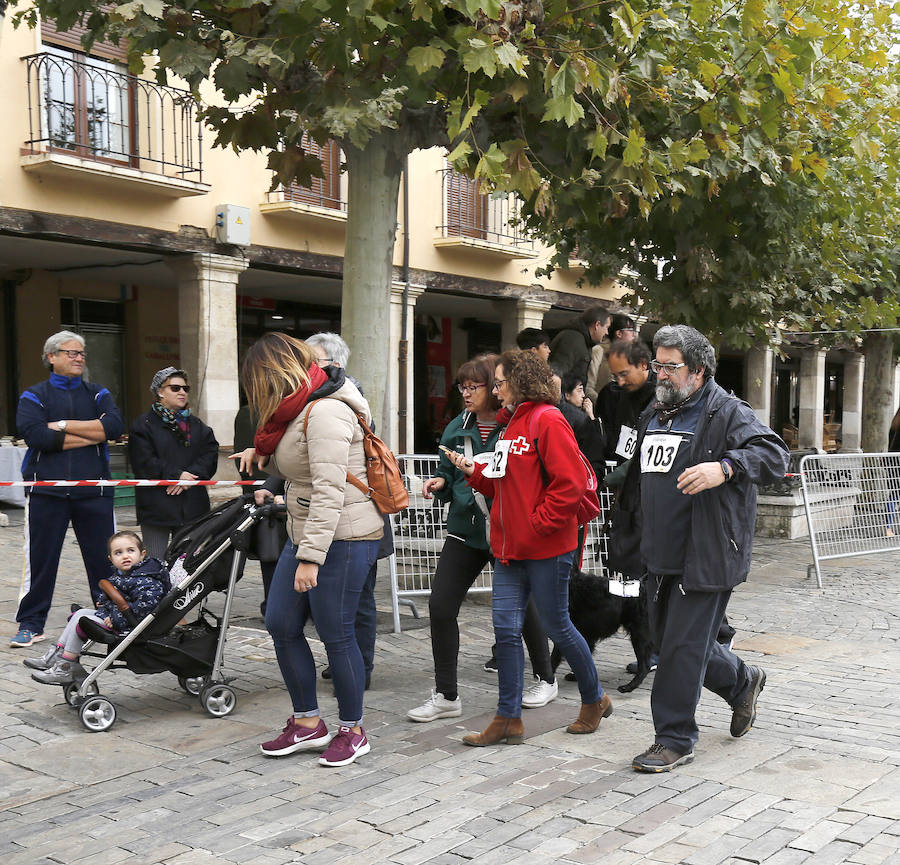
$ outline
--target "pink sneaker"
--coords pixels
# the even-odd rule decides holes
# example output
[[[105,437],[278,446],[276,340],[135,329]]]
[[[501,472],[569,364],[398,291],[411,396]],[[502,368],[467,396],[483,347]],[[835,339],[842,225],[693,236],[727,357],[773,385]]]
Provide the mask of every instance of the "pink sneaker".
[[[340,726],[330,745],[318,760],[322,766],[337,767],[347,765],[355,761],[358,757],[369,753],[370,747],[365,732],[362,728],[359,734],[354,733],[350,727]]]
[[[332,738],[324,722],[320,719],[318,725],[314,728],[303,727],[296,723],[292,715],[288,720],[280,736],[273,740],[260,744],[260,751],[267,756],[282,756],[301,751],[322,748],[328,745]]]

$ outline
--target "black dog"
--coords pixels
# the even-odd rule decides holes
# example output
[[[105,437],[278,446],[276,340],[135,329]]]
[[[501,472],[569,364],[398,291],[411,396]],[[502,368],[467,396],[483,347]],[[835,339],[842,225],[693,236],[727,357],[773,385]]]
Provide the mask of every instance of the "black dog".
[[[573,568],[569,586],[569,611],[572,622],[585,639],[592,654],[599,640],[610,638],[622,627],[629,634],[638,666],[637,672],[631,681],[618,687],[619,692],[631,692],[639,686],[650,671],[650,659],[653,649],[648,618],[645,590],[643,583],[638,597],[622,597],[609,593],[609,578],[591,575]],[[551,656],[551,664],[555,672],[562,658],[560,650],[554,646]]]

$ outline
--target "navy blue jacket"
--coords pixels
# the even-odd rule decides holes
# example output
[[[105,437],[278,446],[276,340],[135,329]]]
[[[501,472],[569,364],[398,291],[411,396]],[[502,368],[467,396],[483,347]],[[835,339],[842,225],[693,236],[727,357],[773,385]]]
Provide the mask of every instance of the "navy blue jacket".
[[[27,388],[19,398],[15,426],[29,447],[21,469],[25,480],[73,480],[109,478],[109,455],[106,442],[63,451],[65,432],[49,428],[46,424],[59,420],[100,420],[108,440],[116,440],[124,433],[124,422],[110,392],[100,385],[84,382],[81,377],[68,378],[54,373],[45,381]],[[114,488],[70,488],[39,487],[32,490],[32,494],[80,497],[113,496]]]
[[[156,558],[148,557],[134,567],[127,573],[117,571],[109,580],[119,591],[128,603],[138,622],[155,609],[171,588],[169,573],[163,564]],[[96,613],[101,617],[109,617],[115,630],[120,632],[130,630],[133,626],[111,600],[106,599],[98,607]]]
[[[692,465],[729,458],[734,469],[734,476],[730,482],[692,496],[691,536],[688,540],[681,583],[684,589],[709,592],[729,590],[746,580],[749,571],[756,517],[757,487],[782,480],[788,465],[789,451],[781,438],[759,420],[751,407],[710,380],[705,406],[695,431],[691,453]],[[642,526],[640,499],[640,459],[637,455],[631,462],[612,520],[608,566],[632,577],[644,572],[639,557],[641,531],[654,533],[654,526]],[[652,403],[640,417],[636,451],[638,455],[653,412]]]

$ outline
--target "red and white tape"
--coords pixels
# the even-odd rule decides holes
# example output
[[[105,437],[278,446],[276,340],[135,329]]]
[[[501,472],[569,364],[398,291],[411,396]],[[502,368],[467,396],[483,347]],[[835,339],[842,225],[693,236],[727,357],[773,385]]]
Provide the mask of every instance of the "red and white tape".
[[[162,480],[140,479],[118,479],[114,480],[86,480],[0,481],[0,487],[146,487],[169,486],[255,486],[262,485],[265,481],[223,480]]]

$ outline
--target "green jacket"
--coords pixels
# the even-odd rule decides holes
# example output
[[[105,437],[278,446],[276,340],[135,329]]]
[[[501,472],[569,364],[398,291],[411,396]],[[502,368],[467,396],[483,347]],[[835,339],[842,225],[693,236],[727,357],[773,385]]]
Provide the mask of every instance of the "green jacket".
[[[447,533],[462,539],[469,546],[479,549],[489,549],[485,531],[485,519],[474,498],[474,494],[464,475],[451,464],[446,455],[442,453],[435,476],[445,479],[445,488],[434,493],[436,499],[441,502],[450,502],[447,524]],[[475,415],[465,410],[447,425],[441,439],[442,445],[461,454],[465,453],[465,439],[471,439],[473,454],[492,452],[502,429],[499,425],[493,430],[485,443],[481,442]]]

